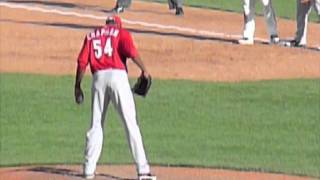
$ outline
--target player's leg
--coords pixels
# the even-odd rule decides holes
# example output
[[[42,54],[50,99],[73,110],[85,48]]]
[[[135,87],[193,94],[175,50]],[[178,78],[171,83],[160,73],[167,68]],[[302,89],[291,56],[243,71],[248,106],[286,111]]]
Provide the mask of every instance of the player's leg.
[[[314,8],[316,12],[316,15],[317,13],[319,20],[320,18],[320,0],[314,0]],[[318,45],[317,49],[320,51],[320,45]]]
[[[176,14],[177,16],[181,16],[184,15],[183,6],[183,0],[175,0],[176,2],[176,7],[177,5],[176,10]]]
[[[113,11],[116,13],[120,13],[124,12],[125,8],[129,8],[131,4],[131,1],[133,0],[117,0],[116,6],[114,7]]]
[[[301,3],[301,0],[297,0],[297,29],[294,42],[294,46],[305,46],[307,43],[307,32],[308,16],[310,12],[311,8],[311,2],[305,3]]]
[[[176,9],[177,6],[174,0],[168,0],[168,5],[170,10],[175,9]]]
[[[239,40],[239,43],[242,44],[249,45],[254,43],[255,22],[254,17],[255,19],[255,0],[243,0],[244,22],[243,39]]]
[[[268,31],[270,39],[270,43],[279,43],[280,40],[278,36],[277,29],[277,25],[276,16],[272,5],[272,1],[270,0],[262,0],[263,7],[264,11],[264,15],[267,26]]]
[[[94,74],[93,77],[92,89],[91,120],[91,127],[86,135],[86,148],[85,152],[84,175],[87,177],[93,177],[96,169],[96,165],[100,156],[102,148],[103,140],[103,126],[106,113],[109,102],[109,97],[106,93],[106,81],[107,83],[106,77],[103,71]]]
[[[314,0],[314,8],[316,12],[316,13],[320,19],[320,0]]]
[[[176,0],[177,7],[183,7],[183,0]]]
[[[112,100],[123,121],[124,126],[126,131],[127,138],[130,148],[132,154],[134,159],[137,166],[137,170],[138,174],[145,174],[150,173],[150,168],[146,156],[143,143],[141,134],[140,129],[137,122],[135,104],[133,96],[129,83],[127,73],[124,71],[114,71],[113,75],[114,79],[112,85],[113,93]]]
[[[131,4],[132,0],[117,0],[120,1],[119,4],[121,6],[125,8],[129,8]]]

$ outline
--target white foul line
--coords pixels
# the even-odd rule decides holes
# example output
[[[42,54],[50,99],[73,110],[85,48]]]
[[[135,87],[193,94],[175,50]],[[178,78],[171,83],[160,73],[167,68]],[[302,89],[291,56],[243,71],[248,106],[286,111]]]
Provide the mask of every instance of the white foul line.
[[[186,32],[199,35],[205,35],[209,36],[227,38],[238,39],[242,37],[241,35],[234,35],[222,33],[212,32],[214,31],[198,30],[190,28],[184,28],[176,26],[170,25],[165,25],[149,23],[138,21],[132,21],[124,19],[122,19],[123,22],[127,24],[134,25],[138,25],[142,26],[147,27],[162,29],[174,30],[182,32]],[[50,13],[68,16],[73,16],[77,17],[94,19],[98,20],[102,20],[106,19],[106,16],[100,16],[89,14],[80,13],[69,11],[63,11],[56,9],[47,9],[39,7],[34,7],[26,5],[19,5],[14,3],[0,2],[0,6],[11,8],[19,9],[23,9],[32,11],[36,11],[46,13]],[[257,40],[263,41],[267,41],[267,40],[259,38],[254,38]]]
[[[105,17],[88,14],[82,14],[75,12],[68,11],[70,12],[63,11],[56,9],[46,9],[38,7],[34,7],[26,5],[20,5],[12,3],[2,2],[0,2],[0,6],[9,7],[7,8],[23,9],[32,11],[36,11],[46,13],[50,13],[62,15],[69,16],[83,17],[88,18],[102,20],[100,19],[105,19]]]

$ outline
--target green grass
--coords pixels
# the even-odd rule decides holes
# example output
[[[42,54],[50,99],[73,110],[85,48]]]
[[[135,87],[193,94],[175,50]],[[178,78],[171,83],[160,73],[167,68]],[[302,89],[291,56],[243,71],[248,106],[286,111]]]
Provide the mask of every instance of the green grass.
[[[184,3],[185,5],[190,6],[204,8],[208,8],[220,10],[224,11],[243,12],[242,7],[242,0],[185,0]],[[296,19],[296,0],[273,0],[272,2],[277,16],[283,18]],[[257,13],[261,15],[263,14],[262,8],[262,4],[260,0],[258,0],[256,4],[258,9],[257,8]],[[319,19],[316,15],[315,11],[313,9],[310,18],[311,21],[319,21]],[[147,1],[151,1],[156,2],[167,3],[167,0],[144,0]]]
[[[320,135],[320,80],[299,80],[234,83],[214,83],[183,81],[165,81],[155,80],[148,98],[136,98],[141,128],[149,158],[152,163],[161,164],[200,166],[222,168],[279,172],[320,177]],[[80,106],[74,104],[73,95],[74,76],[53,76],[5,74],[0,74],[1,115],[0,166],[8,166],[26,164],[81,163],[83,159],[85,133],[89,126],[90,110],[90,77],[85,77],[83,86],[86,97],[84,105]],[[100,163],[132,163],[121,122],[112,107],[106,126],[105,143]]]

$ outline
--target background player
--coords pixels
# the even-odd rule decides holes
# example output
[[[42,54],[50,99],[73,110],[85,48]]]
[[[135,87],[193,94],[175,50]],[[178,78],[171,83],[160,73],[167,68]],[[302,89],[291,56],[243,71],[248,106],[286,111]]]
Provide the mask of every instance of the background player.
[[[183,6],[183,0],[168,0],[169,9],[171,10],[174,9],[176,10],[176,14],[177,16],[181,16],[184,15]]]
[[[139,180],[155,180],[157,177],[150,175],[150,168],[146,156],[139,127],[137,123],[135,104],[128,79],[126,68],[126,58],[131,58],[140,69],[143,76],[148,77],[149,75],[133,43],[132,38],[129,32],[121,27],[121,19],[116,16],[109,16],[105,26],[96,29],[85,37],[83,46],[78,58],[78,62],[75,87],[75,98],[77,103],[82,103],[83,99],[83,93],[81,87],[81,82],[87,65],[90,64],[91,71],[93,75],[92,90],[92,108],[91,127],[87,134],[84,169],[84,174],[85,178],[90,179],[94,178],[94,174],[96,169],[96,165],[101,153],[103,142],[103,129],[104,121],[110,101],[113,103],[123,121],[131,151],[135,162],[137,166],[137,171]]]
[[[320,0],[297,0],[297,29],[296,34],[294,39],[289,45],[289,46],[298,47],[302,47],[306,46],[307,42],[307,26],[309,13],[311,12],[311,9],[313,6],[318,16],[320,17]]]
[[[114,6],[113,11],[117,13],[121,13],[124,12],[125,8],[129,8],[132,2],[132,0],[117,0],[115,7]]]
[[[243,38],[239,40],[239,44],[250,45],[254,44],[255,23],[255,12],[256,0],[243,0],[244,20],[244,25]],[[261,0],[263,5],[264,15],[267,25],[267,27],[270,39],[270,43],[278,43],[280,40],[278,36],[277,29],[277,25],[275,13],[273,9],[271,0]]]

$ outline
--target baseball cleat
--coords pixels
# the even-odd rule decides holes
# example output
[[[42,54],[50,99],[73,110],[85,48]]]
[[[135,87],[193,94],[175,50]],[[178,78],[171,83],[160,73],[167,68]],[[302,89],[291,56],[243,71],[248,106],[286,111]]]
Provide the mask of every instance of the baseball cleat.
[[[270,38],[270,44],[279,44],[280,42],[280,37],[279,39],[278,35],[272,35]]]
[[[153,175],[149,173],[150,174],[139,174],[138,176],[138,180],[156,180],[157,179],[156,176]]]
[[[253,45],[254,44],[254,40],[252,39],[247,38],[243,38],[239,40],[238,39],[238,43],[242,45]]]
[[[284,46],[285,45],[287,47],[294,47],[303,48],[307,46],[304,44],[299,44],[301,43],[295,40],[292,40],[290,41],[285,42]]]
[[[176,10],[176,16],[183,16],[184,14],[183,8],[181,7],[177,7]]]
[[[124,7],[120,6],[116,6],[115,9],[114,7],[112,11],[115,13],[120,14],[118,13],[123,13],[124,11]]]

